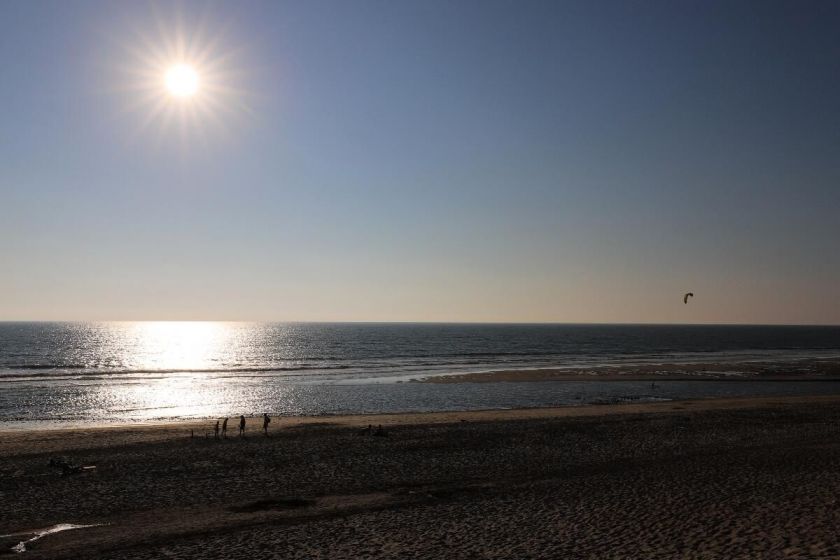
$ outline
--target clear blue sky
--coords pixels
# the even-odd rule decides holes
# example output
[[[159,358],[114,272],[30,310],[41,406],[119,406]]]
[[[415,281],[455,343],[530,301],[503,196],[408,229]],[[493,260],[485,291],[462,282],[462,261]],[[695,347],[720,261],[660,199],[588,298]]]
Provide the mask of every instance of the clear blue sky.
[[[840,323],[840,4],[833,2],[388,1],[171,3],[14,0],[0,4],[0,319],[158,319]],[[208,55],[197,70],[216,81],[191,100],[167,100],[160,74],[150,61],[171,55],[178,35]],[[687,306],[681,302],[685,290],[697,295]]]

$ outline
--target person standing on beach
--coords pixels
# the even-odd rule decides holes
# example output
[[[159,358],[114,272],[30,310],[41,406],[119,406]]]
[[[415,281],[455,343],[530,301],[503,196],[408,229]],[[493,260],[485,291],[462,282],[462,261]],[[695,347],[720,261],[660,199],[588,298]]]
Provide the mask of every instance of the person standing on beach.
[[[220,424],[218,420],[217,421],[215,424],[214,431],[214,439],[219,439]]]
[[[263,419],[263,427],[265,436],[268,437],[268,426],[271,420],[268,414],[264,412]]]
[[[240,415],[239,430],[239,436],[241,437],[244,435],[246,422],[244,415]]]
[[[227,435],[226,436],[227,431],[227,427],[228,419],[226,416],[223,420],[222,425],[221,434],[222,432],[222,437],[226,439]]]

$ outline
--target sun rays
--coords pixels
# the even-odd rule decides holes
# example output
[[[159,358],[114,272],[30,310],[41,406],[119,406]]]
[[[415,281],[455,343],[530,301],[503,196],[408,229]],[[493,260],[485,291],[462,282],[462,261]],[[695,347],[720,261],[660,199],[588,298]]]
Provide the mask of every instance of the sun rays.
[[[243,67],[240,58],[241,50],[236,48],[229,33],[219,26],[213,27],[207,17],[196,17],[194,23],[187,23],[182,14],[167,18],[156,12],[153,16],[154,25],[135,29],[117,41],[118,45],[119,93],[125,100],[125,113],[135,118],[135,130],[137,134],[158,136],[159,141],[167,143],[174,135],[184,142],[202,141],[207,142],[209,138],[223,136],[248,113],[246,100],[247,94],[243,87]]]

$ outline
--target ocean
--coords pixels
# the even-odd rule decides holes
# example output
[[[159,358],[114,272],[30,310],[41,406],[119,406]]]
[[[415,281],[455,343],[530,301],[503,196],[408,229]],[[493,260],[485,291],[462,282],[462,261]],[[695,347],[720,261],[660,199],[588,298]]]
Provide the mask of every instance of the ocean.
[[[0,428],[19,428],[47,424],[107,424],[268,413],[300,415],[483,409],[665,400],[698,397],[839,393],[840,382],[799,380],[734,383],[726,381],[659,381],[654,389],[649,382],[607,380],[437,384],[416,382],[433,376],[475,372],[560,368],[575,372],[614,370],[648,364],[703,364],[729,378],[743,378],[758,365],[770,371],[802,370],[801,363],[840,361],[840,327],[791,326],[582,325],[301,323],[131,322],[54,323],[0,322]]]

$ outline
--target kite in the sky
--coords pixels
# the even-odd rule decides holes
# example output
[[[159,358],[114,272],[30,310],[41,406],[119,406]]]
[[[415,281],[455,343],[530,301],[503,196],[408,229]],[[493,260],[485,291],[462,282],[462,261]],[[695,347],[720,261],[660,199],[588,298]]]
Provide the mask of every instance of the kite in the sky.
[[[690,292],[684,295],[684,304],[687,304],[689,296],[690,297],[694,297],[694,294]]]

